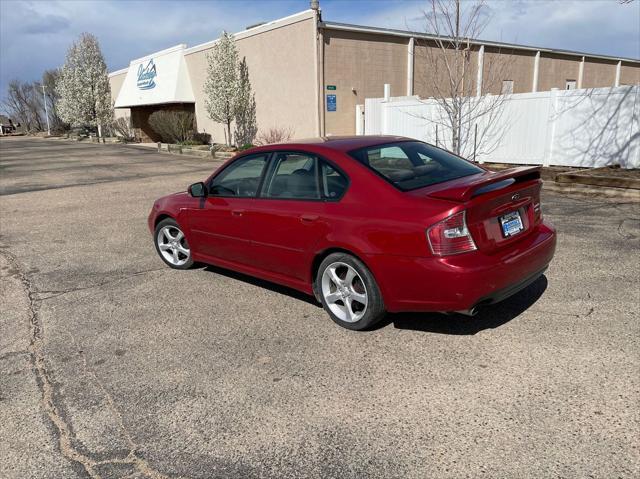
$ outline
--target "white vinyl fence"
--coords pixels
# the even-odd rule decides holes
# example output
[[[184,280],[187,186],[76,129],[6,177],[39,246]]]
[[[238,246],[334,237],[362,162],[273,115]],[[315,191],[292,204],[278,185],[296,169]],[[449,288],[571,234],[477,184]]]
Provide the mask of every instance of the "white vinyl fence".
[[[640,86],[620,86],[622,87],[575,90],[556,90],[534,93],[514,94],[507,97],[489,122],[479,117],[476,125],[469,125],[463,150],[464,157],[474,157],[474,135],[477,130],[476,160],[503,163],[599,167],[618,164],[626,168],[640,168]],[[356,129],[367,134],[385,134],[406,136],[450,148],[452,135],[442,120],[444,112],[434,99],[421,100],[416,97],[365,99],[363,129],[362,114],[355,119],[361,123]],[[473,101],[488,101],[481,98]]]

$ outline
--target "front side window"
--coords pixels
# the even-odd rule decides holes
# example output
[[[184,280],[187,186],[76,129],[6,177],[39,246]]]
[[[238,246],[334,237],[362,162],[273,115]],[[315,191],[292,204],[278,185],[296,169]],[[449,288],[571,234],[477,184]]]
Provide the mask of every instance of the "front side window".
[[[484,170],[446,151],[421,142],[413,141],[408,141],[359,149],[349,153],[353,158],[367,166],[386,179],[399,189],[404,191],[411,190],[459,178],[484,172]]]
[[[226,196],[249,197],[256,197],[261,179],[267,160],[267,155],[260,155],[238,159],[226,168],[212,180],[209,193],[212,196]]]
[[[263,196],[269,198],[294,199],[320,199],[320,193],[318,177],[318,163],[315,157],[299,153],[278,153],[274,158],[274,163],[273,172],[264,190]]]

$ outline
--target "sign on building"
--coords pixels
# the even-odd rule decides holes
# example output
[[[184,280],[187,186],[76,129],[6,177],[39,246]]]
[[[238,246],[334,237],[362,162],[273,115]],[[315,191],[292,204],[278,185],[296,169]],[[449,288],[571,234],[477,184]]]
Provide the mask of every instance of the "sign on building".
[[[326,97],[326,105],[327,111],[332,112],[338,111],[337,110],[337,98],[335,94],[327,94]]]

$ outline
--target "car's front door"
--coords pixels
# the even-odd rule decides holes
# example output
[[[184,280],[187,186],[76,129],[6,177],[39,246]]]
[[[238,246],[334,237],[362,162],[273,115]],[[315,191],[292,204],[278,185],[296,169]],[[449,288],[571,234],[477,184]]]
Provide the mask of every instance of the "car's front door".
[[[262,269],[304,281],[308,275],[308,256],[320,238],[325,235],[329,227],[327,220],[327,201],[337,197],[338,191],[324,193],[326,188],[321,178],[330,172],[337,173],[315,156],[294,152],[275,152],[272,158],[269,172],[265,177],[261,193],[250,212],[251,234],[253,240],[255,255],[255,265]]]
[[[253,208],[269,155],[265,153],[240,158],[229,165],[213,178],[208,186],[208,196],[203,199],[199,208],[190,211],[189,219],[192,247],[196,254],[231,262],[252,265],[252,248],[250,234],[250,228],[247,212]]]

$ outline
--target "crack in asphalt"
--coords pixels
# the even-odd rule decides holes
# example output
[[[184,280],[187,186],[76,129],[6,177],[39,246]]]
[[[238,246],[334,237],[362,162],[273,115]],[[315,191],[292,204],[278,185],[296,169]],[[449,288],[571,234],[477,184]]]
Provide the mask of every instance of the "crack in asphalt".
[[[93,285],[81,287],[56,290],[40,290],[33,293],[39,295],[38,300],[43,301],[47,300],[70,293],[89,290],[112,284],[138,276],[154,272],[163,271],[167,271],[167,267],[161,267],[153,269],[137,271],[124,276],[109,280]],[[41,295],[48,295],[49,296],[43,296]]]
[[[116,417],[130,445],[130,450],[127,456],[123,458],[116,457],[98,461],[79,451],[73,443],[76,438],[71,426],[68,421],[60,411],[61,405],[56,401],[57,391],[56,383],[51,379],[51,372],[47,363],[43,338],[43,330],[39,315],[39,304],[42,300],[37,298],[38,292],[35,291],[31,281],[20,265],[14,255],[5,250],[0,250],[0,254],[5,257],[15,270],[27,296],[30,334],[29,348],[22,353],[28,353],[41,395],[41,403],[47,415],[57,431],[58,445],[63,456],[82,467],[91,479],[102,479],[100,473],[95,469],[99,466],[113,464],[125,464],[133,466],[137,472],[153,479],[169,479],[169,477],[156,470],[143,458],[138,455],[137,448],[124,424],[122,416],[118,410],[113,399],[95,373],[89,369],[84,356],[85,371],[92,377],[105,396],[109,408]],[[127,277],[139,275],[146,272],[137,272]],[[127,278],[120,278],[103,284],[110,283]],[[4,354],[0,359],[8,355],[21,352]]]
[[[0,355],[0,361],[13,357],[17,356],[26,355],[30,354],[30,352],[26,350],[22,350],[18,351],[11,351]]]

